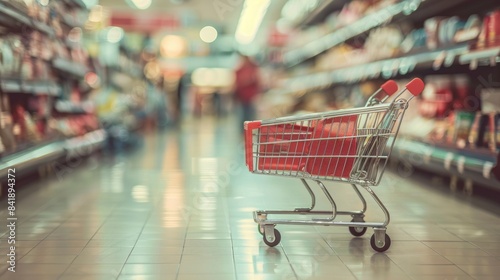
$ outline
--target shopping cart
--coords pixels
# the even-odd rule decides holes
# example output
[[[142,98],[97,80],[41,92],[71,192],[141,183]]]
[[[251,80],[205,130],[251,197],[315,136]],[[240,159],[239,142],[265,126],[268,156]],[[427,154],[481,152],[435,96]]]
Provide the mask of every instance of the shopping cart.
[[[311,206],[307,208],[296,208],[292,210],[258,210],[253,213],[259,231],[263,236],[264,243],[272,247],[278,245],[282,237],[275,227],[278,224],[305,225],[347,226],[353,236],[362,236],[370,226],[375,230],[370,240],[373,249],[379,252],[387,251],[392,241],[385,231],[390,219],[389,212],[371,188],[379,184],[388,161],[406,109],[410,100],[422,92],[424,85],[421,79],[416,78],[406,85],[404,90],[398,93],[391,102],[386,102],[389,96],[398,91],[395,81],[388,81],[370,97],[364,107],[310,114],[301,116],[292,116],[266,120],[245,122],[245,148],[246,164],[251,173],[299,178],[311,197]],[[338,211],[334,200],[322,181],[334,181],[350,184],[361,201],[363,209],[354,211]],[[373,198],[385,215],[384,222],[368,222],[364,220],[367,204],[358,187],[364,188]],[[313,211],[316,205],[316,196],[306,180],[311,180],[317,183],[331,205],[331,211]],[[308,219],[270,219],[267,215],[322,215],[327,217]],[[336,221],[338,215],[351,215],[352,221]],[[412,95],[402,95],[408,91]]]

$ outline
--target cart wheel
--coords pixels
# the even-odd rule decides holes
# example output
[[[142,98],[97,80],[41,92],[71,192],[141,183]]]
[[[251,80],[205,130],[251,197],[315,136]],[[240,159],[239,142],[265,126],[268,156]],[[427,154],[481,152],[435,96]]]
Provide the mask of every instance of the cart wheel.
[[[276,229],[274,229],[274,233],[275,237],[274,241],[271,241],[273,242],[267,240],[265,234],[263,235],[263,239],[264,243],[270,247],[273,247],[279,244],[281,240],[281,236],[279,231]]]
[[[261,224],[257,224],[258,230],[258,232],[262,235],[264,235],[264,229],[262,225]]]
[[[391,240],[388,234],[385,234],[385,242],[384,246],[381,247],[377,246],[375,238],[375,234],[374,233],[371,237],[370,242],[371,246],[375,251],[379,252],[383,252],[390,248],[391,243]]]
[[[349,227],[349,232],[354,236],[359,237],[365,234],[367,230],[367,228],[365,227]]]

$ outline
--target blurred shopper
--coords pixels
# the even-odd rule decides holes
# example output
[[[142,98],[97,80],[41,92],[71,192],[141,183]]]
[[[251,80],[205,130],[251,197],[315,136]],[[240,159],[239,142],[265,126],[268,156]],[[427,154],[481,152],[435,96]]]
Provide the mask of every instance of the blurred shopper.
[[[260,91],[259,68],[248,56],[242,55],[241,58],[241,62],[235,73],[235,97],[237,102],[239,103],[242,110],[241,117],[240,121],[241,129],[243,129],[243,122],[255,119],[255,109],[254,102]]]

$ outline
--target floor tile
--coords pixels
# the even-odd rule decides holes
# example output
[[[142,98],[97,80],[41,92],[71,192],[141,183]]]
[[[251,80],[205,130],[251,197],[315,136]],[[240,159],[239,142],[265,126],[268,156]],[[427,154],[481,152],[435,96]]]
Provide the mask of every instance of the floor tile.
[[[19,261],[20,264],[31,263],[31,264],[35,263],[42,264],[69,264],[73,262],[73,260],[78,256],[76,255],[50,255],[44,254],[42,255],[27,255],[21,258]]]
[[[173,246],[167,247],[158,247],[160,246],[154,247],[143,247],[135,246],[132,251],[132,255],[138,255],[136,254],[143,255],[161,255],[168,254],[177,255],[182,254],[183,248],[179,246],[171,247]]]
[[[125,264],[121,273],[123,275],[154,275],[171,276],[176,275],[178,270],[179,266],[178,264]]]
[[[163,264],[161,263],[170,264],[180,264],[181,256],[182,255],[175,255],[171,254],[163,255],[147,254],[143,255],[133,254],[128,257],[127,262],[127,263],[132,264]]]
[[[410,264],[408,265],[399,265],[403,270],[410,275],[431,275],[452,276],[462,276],[466,274],[462,269],[455,265],[441,264],[443,265],[432,265],[426,264],[418,265]]]
[[[177,280],[204,280],[208,279],[227,280],[235,280],[237,279],[235,275],[233,274],[207,274],[203,275],[195,274],[179,274]]]
[[[173,280],[177,279],[176,275],[120,275],[117,280]]]
[[[458,265],[458,267],[464,271],[466,273],[475,278],[481,279],[483,277],[491,277],[493,276],[498,277],[499,274],[500,276],[500,268],[497,263],[497,265]]]
[[[181,261],[179,270],[179,274],[230,274],[234,273],[234,263],[232,255],[215,255],[208,258],[206,256],[196,255],[183,255]]]

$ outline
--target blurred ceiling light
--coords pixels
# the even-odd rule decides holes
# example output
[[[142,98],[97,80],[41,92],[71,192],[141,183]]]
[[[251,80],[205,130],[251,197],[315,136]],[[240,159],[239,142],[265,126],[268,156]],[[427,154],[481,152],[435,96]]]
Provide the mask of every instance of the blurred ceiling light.
[[[39,0],[39,2],[38,0],[39,4],[43,6],[47,6],[49,4],[49,0]]]
[[[235,37],[238,43],[243,44],[248,44],[253,41],[270,4],[270,0],[245,0],[243,7],[236,30]]]
[[[113,43],[117,43],[123,38],[124,34],[124,32],[122,28],[118,27],[110,27],[107,32],[106,38],[108,42]]]
[[[218,33],[216,29],[214,27],[210,26],[204,26],[200,31],[199,35],[202,41],[207,43],[211,43],[215,41],[217,39]]]
[[[281,13],[282,17],[288,20],[288,21],[295,22],[299,20],[312,11],[318,6],[319,2],[318,0],[288,0],[283,7]]]
[[[152,0],[128,0],[127,3],[128,1],[130,6],[130,3],[132,7],[143,10],[148,8],[151,6],[152,2]]]
[[[193,71],[192,78],[192,83],[197,86],[216,87],[227,87],[231,85],[234,81],[234,74],[232,70],[224,68],[198,68]]]
[[[187,49],[187,44],[185,40],[181,37],[176,35],[167,35],[161,40],[160,49],[161,55],[164,57],[173,58],[180,57],[184,55]]]
[[[89,14],[88,20],[91,22],[100,22],[103,18],[103,7],[100,5],[95,5],[91,10]]]

